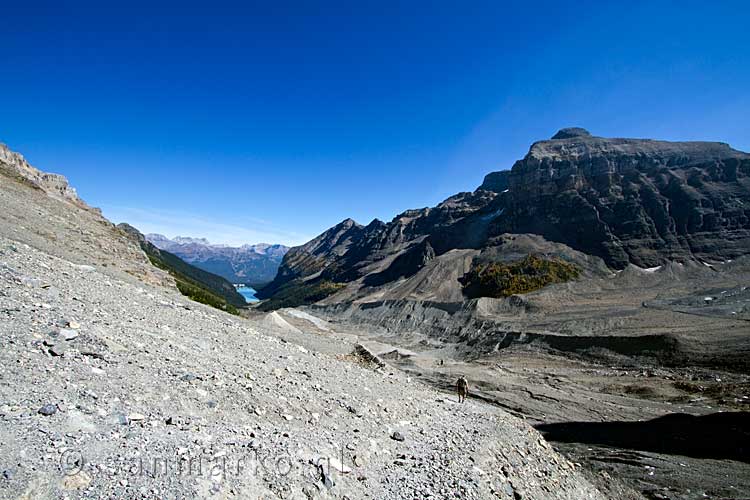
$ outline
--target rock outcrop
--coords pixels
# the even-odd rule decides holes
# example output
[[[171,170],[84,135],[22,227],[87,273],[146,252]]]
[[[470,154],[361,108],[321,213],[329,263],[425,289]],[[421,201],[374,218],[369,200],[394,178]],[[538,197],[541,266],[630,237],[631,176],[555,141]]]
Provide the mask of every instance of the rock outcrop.
[[[78,197],[76,190],[70,186],[67,179],[63,176],[58,174],[43,172],[30,165],[26,159],[20,154],[11,150],[4,144],[0,143],[0,168],[8,174],[17,178],[43,191],[52,197],[75,204],[81,208],[92,209]]]
[[[513,233],[534,233],[602,258],[613,267],[622,268],[630,262],[644,268],[659,265],[668,260],[726,260],[748,252],[750,248],[750,155],[734,150],[724,143],[700,142],[670,142],[640,139],[610,139],[594,137],[582,129],[563,129],[550,140],[535,143],[526,157],[515,164],[509,174],[505,216],[497,219],[492,234]]]

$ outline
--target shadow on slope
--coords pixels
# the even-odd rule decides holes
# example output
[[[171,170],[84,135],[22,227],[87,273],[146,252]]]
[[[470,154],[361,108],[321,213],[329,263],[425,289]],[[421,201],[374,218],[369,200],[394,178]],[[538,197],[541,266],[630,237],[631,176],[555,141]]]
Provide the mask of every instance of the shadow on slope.
[[[707,459],[726,459],[750,463],[750,412],[728,412],[697,416],[679,413],[669,414],[649,421],[581,422],[570,422],[536,425],[547,441],[596,445]]]

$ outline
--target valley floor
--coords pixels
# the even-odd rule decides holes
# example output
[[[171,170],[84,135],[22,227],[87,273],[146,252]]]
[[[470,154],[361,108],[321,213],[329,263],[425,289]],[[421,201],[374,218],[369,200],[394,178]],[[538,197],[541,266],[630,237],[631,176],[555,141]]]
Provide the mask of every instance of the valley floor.
[[[750,498],[750,377],[745,373],[694,365],[663,367],[652,358],[597,352],[598,357],[557,352],[542,343],[511,346],[481,357],[467,357],[465,349],[459,345],[439,342],[427,335],[394,333],[380,327],[340,322],[323,323],[298,310],[283,310],[276,313],[285,335],[295,341],[321,344],[321,340],[310,340],[310,331],[317,331],[318,337],[333,340],[330,349],[342,354],[358,341],[391,366],[448,394],[452,394],[455,381],[461,373],[471,380],[473,400],[488,402],[525,419],[543,433],[549,442],[572,461],[583,465],[586,476],[611,498],[625,498],[637,491],[644,497],[657,499]],[[711,318],[697,318],[697,329],[711,323]],[[746,336],[747,328],[740,322],[736,338]]]
[[[190,301],[172,291],[119,277],[105,268],[66,260],[0,236],[0,443],[0,499],[260,498],[345,498],[408,499],[414,498],[601,499],[606,497],[586,479],[581,469],[558,454],[527,422],[493,405],[474,399],[461,406],[445,394],[398,370],[373,367],[350,355],[351,347],[323,323],[278,312],[254,319],[238,318]],[[285,318],[300,322],[306,332],[291,326]]]

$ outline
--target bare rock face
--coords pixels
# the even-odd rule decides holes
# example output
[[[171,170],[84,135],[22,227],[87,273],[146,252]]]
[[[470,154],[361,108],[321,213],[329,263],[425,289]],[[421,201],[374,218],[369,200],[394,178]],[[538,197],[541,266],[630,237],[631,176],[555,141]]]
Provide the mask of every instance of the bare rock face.
[[[275,280],[262,293],[261,298],[271,297],[281,288],[318,280],[378,287],[415,275],[431,260],[453,250],[485,250],[502,246],[504,234],[532,234],[603,260],[611,268],[623,268],[630,263],[647,268],[673,261],[724,261],[750,252],[750,155],[716,142],[671,142],[642,139],[611,139],[595,137],[583,128],[565,128],[550,139],[533,144],[525,158],[516,162],[511,170],[489,173],[477,191],[457,194],[433,208],[408,210],[386,223],[377,220],[363,227],[349,218],[303,246],[292,248],[284,259]]]
[[[506,170],[491,173],[486,175],[482,184],[478,189],[500,193],[505,192],[509,187],[510,170]]]
[[[645,267],[658,265],[668,260],[685,261],[694,258],[706,260],[726,260],[748,252],[750,248],[750,155],[734,150],[724,143],[700,142],[670,142],[641,139],[610,139],[594,137],[582,129],[563,129],[550,140],[535,143],[525,158],[515,163],[510,173],[506,216],[496,220],[492,234],[513,233],[535,233],[605,259],[610,266],[621,268],[630,263]]]
[[[350,247],[358,243],[362,240],[365,230],[362,226],[351,219],[346,219],[304,245],[290,249],[284,257],[274,280],[257,295],[266,299],[287,283],[322,271],[330,264],[347,253]]]
[[[460,193],[431,208],[407,210],[387,224],[375,219],[365,227],[348,218],[304,245],[292,248],[285,256],[274,281],[260,292],[259,298],[269,298],[281,288],[295,281],[317,279],[340,283],[350,282],[379,272],[368,281],[369,285],[381,284],[403,277],[412,276],[435,256],[455,248],[477,248],[485,241],[486,231],[491,218],[486,216],[495,209],[493,203],[498,193],[480,189],[472,193]]]
[[[578,127],[572,127],[568,128],[564,128],[558,131],[552,138],[553,140],[558,139],[569,139],[579,137],[591,137],[591,134],[586,129]]]
[[[68,181],[64,176],[57,174],[43,172],[30,165],[22,155],[12,151],[5,145],[0,142],[0,168],[50,195],[55,198],[73,203],[83,208],[90,208],[79,198],[75,189],[69,185]]]

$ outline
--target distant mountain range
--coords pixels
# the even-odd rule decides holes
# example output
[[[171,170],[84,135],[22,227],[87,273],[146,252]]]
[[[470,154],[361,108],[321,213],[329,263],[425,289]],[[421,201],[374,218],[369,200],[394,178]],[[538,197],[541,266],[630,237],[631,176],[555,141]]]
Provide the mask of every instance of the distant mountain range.
[[[221,276],[234,283],[241,283],[250,285],[257,288],[273,280],[276,275],[279,265],[289,248],[283,245],[262,243],[254,245],[245,245],[238,247],[211,244],[206,238],[175,237],[171,239],[161,234],[146,234],[146,239],[156,247],[176,255],[189,264],[214,274]]]
[[[245,307],[246,303],[245,299],[227,279],[187,263],[177,256],[166,250],[160,249],[150,242],[135,228],[126,223],[121,223],[116,227],[138,243],[153,265],[167,272],[173,277],[180,292],[196,301],[207,304],[234,314],[238,314],[237,308]]]

